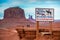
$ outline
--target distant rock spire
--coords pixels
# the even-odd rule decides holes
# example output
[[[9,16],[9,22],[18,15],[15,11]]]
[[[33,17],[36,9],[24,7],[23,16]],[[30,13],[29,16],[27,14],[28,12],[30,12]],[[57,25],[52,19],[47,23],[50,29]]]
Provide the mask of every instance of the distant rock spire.
[[[33,19],[31,14],[30,16],[29,14],[29,19]]]

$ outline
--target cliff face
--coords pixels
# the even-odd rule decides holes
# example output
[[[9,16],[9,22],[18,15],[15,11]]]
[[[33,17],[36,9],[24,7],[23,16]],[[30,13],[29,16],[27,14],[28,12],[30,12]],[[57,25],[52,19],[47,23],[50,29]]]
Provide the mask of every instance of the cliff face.
[[[17,18],[21,19],[21,18],[25,19],[24,10],[18,7],[11,7],[13,8],[9,8],[4,11],[4,18]]]

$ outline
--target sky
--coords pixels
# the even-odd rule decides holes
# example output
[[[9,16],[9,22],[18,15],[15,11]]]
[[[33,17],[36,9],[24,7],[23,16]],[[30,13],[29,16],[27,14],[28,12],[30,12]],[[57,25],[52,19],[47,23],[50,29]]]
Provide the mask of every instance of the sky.
[[[35,8],[54,8],[54,19],[58,19],[56,20],[60,19],[60,1],[58,0],[0,0],[0,19],[3,19],[4,17],[4,10],[11,7],[17,7],[17,6],[23,9],[24,9],[25,15],[25,16],[28,20],[29,16],[29,15],[33,15],[32,16],[35,20]]]

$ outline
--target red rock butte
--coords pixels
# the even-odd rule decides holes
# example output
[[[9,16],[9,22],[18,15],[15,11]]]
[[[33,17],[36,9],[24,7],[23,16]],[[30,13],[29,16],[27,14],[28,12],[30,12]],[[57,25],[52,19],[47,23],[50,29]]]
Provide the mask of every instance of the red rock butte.
[[[18,7],[11,7],[13,8],[9,8],[4,11],[4,18],[20,18],[18,19],[24,18],[25,20],[24,10]]]

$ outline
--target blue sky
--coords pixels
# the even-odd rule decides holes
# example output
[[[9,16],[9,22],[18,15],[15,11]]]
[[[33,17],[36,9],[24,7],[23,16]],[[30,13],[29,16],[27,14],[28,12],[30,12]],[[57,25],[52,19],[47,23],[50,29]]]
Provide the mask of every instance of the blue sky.
[[[32,15],[35,20],[35,8],[54,8],[54,19],[60,19],[60,1],[58,0],[59,1],[55,0],[56,1],[52,0],[54,1],[50,0],[0,0],[0,19],[3,19],[4,14],[4,10],[10,7],[13,7],[18,6],[22,8],[23,10],[24,8],[26,18],[28,18],[30,14],[31,15]]]

